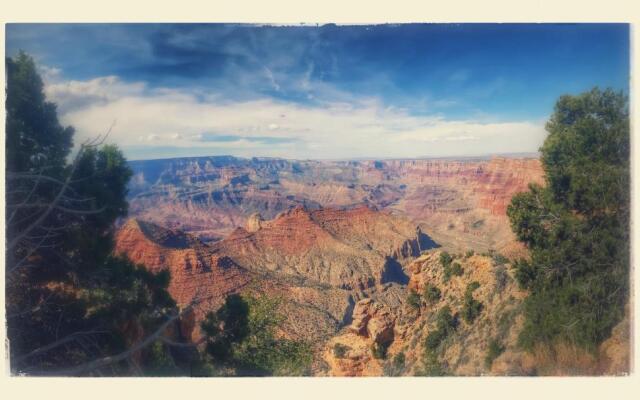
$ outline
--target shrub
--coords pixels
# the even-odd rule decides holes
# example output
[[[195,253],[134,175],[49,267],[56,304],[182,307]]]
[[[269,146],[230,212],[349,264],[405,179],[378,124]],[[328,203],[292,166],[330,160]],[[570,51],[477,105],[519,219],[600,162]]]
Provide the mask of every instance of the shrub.
[[[444,251],[440,253],[440,262],[443,268],[447,268],[451,263],[453,260],[453,259],[449,253],[445,251]]]
[[[219,369],[232,371],[237,376],[256,376],[273,375],[288,376],[308,374],[312,359],[311,345],[307,342],[282,338],[278,336],[277,329],[284,320],[284,315],[280,310],[281,299],[277,298],[243,296],[238,294],[234,294],[227,297],[224,304],[215,312],[209,312],[201,325],[206,341],[206,354]]]
[[[336,343],[333,348],[333,353],[335,357],[341,359],[346,357],[347,352],[352,349],[348,346],[344,345],[340,343]]]
[[[452,333],[457,329],[458,324],[457,315],[452,317],[451,311],[449,306],[446,306],[439,310],[436,316],[436,326],[438,330],[445,332],[445,337]]]
[[[441,297],[441,292],[439,288],[434,285],[430,284],[426,284],[423,294],[423,295],[425,299],[428,303],[433,304],[439,301]]]
[[[492,257],[495,265],[503,265],[509,263],[509,259],[501,254],[499,253],[494,253]]]
[[[464,272],[464,270],[459,263],[455,262],[457,263],[453,263],[451,267],[451,274],[455,276],[462,276]]]
[[[465,255],[466,258],[472,257],[475,253],[473,250],[468,250]]]
[[[463,270],[459,263],[452,263],[455,257],[456,256],[452,256],[447,252],[442,252],[440,255],[440,263],[443,268],[444,272],[443,276],[443,280],[445,283],[449,281],[452,275],[460,276],[463,274]]]
[[[401,353],[396,354],[393,359],[393,365],[396,370],[403,370],[405,366],[405,355],[403,352],[399,352]]]
[[[446,335],[443,331],[437,330],[435,330],[430,332],[427,336],[425,340],[425,346],[426,348],[431,350],[435,350],[446,337]]]
[[[505,347],[503,346],[501,342],[496,339],[491,339],[489,346],[484,362],[487,369],[491,368],[493,361],[505,351]]]
[[[371,351],[374,358],[377,359],[384,359],[386,358],[387,350],[387,346],[376,342],[374,342],[371,347]]]
[[[407,297],[407,303],[411,308],[415,309],[419,309],[421,304],[420,303],[420,298],[419,294],[412,290],[411,289]]]
[[[429,376],[442,376],[446,375],[446,371],[440,363],[436,353],[427,349],[423,356],[423,364],[424,368],[421,372],[422,375]]]
[[[464,302],[463,306],[462,315],[465,321],[470,324],[474,322],[474,321],[481,312],[483,307],[483,304],[473,298],[473,292],[480,286],[478,282],[474,281],[467,286],[464,297]]]
[[[457,316],[452,315],[449,306],[446,306],[439,310],[436,316],[436,329],[430,332],[425,339],[423,359],[424,369],[423,374],[430,376],[443,376],[446,372],[438,360],[436,351],[443,341],[457,329],[458,323]]]
[[[390,376],[397,376],[402,375],[405,369],[405,355],[402,351],[394,356],[391,362],[386,363],[384,366],[384,371],[385,375]]]

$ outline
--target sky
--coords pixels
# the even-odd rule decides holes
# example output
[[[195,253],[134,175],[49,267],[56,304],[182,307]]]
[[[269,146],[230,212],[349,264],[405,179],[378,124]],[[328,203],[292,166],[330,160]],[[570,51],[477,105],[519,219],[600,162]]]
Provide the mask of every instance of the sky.
[[[316,25],[290,26],[231,24],[6,24],[6,53],[11,58],[22,49],[35,59],[43,79],[47,98],[57,104],[62,123],[76,127],[76,143],[103,133],[113,125],[108,141],[117,144],[129,159],[145,159],[215,155],[301,159],[405,158],[470,156],[536,152],[546,137],[544,126],[559,95],[578,94],[596,86],[629,92],[629,26],[625,24],[413,24],[357,26]]]

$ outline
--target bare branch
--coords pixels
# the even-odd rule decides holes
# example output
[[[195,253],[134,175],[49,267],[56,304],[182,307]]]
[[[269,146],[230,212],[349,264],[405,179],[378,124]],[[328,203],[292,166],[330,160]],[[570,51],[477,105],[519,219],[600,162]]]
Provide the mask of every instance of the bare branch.
[[[45,211],[34,221],[26,228],[9,242],[7,246],[7,251],[12,249],[27,235],[47,218],[53,209],[57,206],[59,201],[66,191],[77,167],[82,154],[85,148],[81,146],[81,147],[73,162],[71,170],[65,182],[59,192]]]
[[[106,210],[107,206],[104,206],[98,209],[84,210],[76,210],[68,208],[61,206],[54,207],[58,210],[74,215],[85,215],[98,214]]]
[[[88,362],[75,367],[57,372],[53,372],[52,375],[60,376],[61,375],[78,375],[84,372],[91,371],[129,358],[133,354],[141,350],[154,342],[172,323],[183,315],[186,309],[181,312],[176,314],[163,323],[155,332],[140,342],[123,352],[113,356],[109,356]]]
[[[156,340],[160,339],[165,330],[175,321],[187,313],[197,305],[215,296],[208,296],[205,298],[199,299],[195,299],[187,306],[160,325],[158,329],[141,341],[127,350],[116,355],[105,357],[82,364],[65,370],[57,371],[52,371],[44,374],[54,376],[73,376],[98,369],[127,359],[137,352],[152,344]]]
[[[38,355],[75,340],[79,337],[86,335],[96,334],[103,333],[111,333],[108,331],[84,331],[76,332],[67,336],[48,345],[39,348],[34,350],[27,354],[17,358],[12,361],[18,363],[34,356]]]

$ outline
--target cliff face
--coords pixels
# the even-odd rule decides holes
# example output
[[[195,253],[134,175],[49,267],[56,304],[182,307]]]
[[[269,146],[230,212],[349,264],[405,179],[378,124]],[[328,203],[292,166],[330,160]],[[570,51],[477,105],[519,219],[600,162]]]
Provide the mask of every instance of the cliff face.
[[[456,247],[480,250],[511,248],[514,241],[505,214],[507,206],[513,194],[526,190],[529,182],[542,182],[542,170],[538,159],[495,158],[488,160],[406,160],[321,162],[266,159],[242,159],[230,157],[203,157],[197,158],[131,162],[135,175],[131,188],[130,211],[132,216],[195,234],[204,240],[218,240],[230,234],[235,228],[242,227],[249,216],[258,212],[264,219],[271,219],[293,207],[302,206],[309,210],[324,207],[349,207],[363,203],[404,215],[415,225],[421,225],[435,236],[437,242]]]
[[[247,229],[238,228],[226,238],[213,244],[204,243],[194,236],[174,229],[166,229],[151,223],[131,219],[121,227],[116,237],[116,251],[145,266],[152,271],[169,270],[171,276],[169,291],[180,306],[185,306],[195,300],[202,301],[195,309],[194,315],[184,320],[183,329],[186,336],[195,340],[199,335],[199,323],[207,312],[218,308],[229,294],[244,291],[284,298],[287,317],[284,335],[308,339],[326,340],[350,319],[354,302],[359,298],[372,296],[397,305],[401,286],[407,279],[401,264],[420,254],[419,250],[433,245],[429,238],[404,219],[365,207],[343,210],[330,209],[310,210],[299,207],[283,213],[273,220],[264,221],[260,216],[254,214],[247,222]]]
[[[230,257],[214,253],[196,238],[178,231],[171,231],[152,224],[131,219],[116,234],[116,252],[127,255],[133,262],[141,264],[153,272],[168,270],[171,276],[168,291],[180,307],[185,307],[197,298],[200,302],[194,309],[193,318],[186,319],[183,328],[186,335],[192,339],[199,337],[199,328],[197,324],[209,310],[216,309],[223,303],[226,296],[237,292],[248,284],[251,278],[249,272],[235,263]]]
[[[212,248],[223,254],[228,254],[241,265],[256,271],[266,272],[349,290],[363,290],[378,284],[388,282],[406,283],[406,277],[400,264],[403,260],[420,255],[420,251],[435,246],[427,236],[406,220],[365,206],[347,210],[329,209],[309,210],[299,207],[287,211],[270,221],[255,222],[258,218],[252,217],[250,231],[240,227],[222,241],[212,244]]]
[[[464,271],[460,276],[454,275],[447,280],[439,260],[440,250],[428,252],[412,262],[406,269],[411,276],[406,290],[422,294],[417,307],[404,302],[401,306],[391,309],[370,299],[361,301],[356,304],[351,325],[343,329],[327,343],[322,354],[329,368],[326,374],[332,376],[424,375],[437,369],[445,374],[461,376],[492,375],[617,375],[629,372],[629,322],[627,317],[614,329],[612,337],[602,344],[596,355],[574,348],[558,346],[537,349],[531,354],[522,351],[516,343],[523,321],[521,304],[527,294],[518,288],[508,265],[499,265],[490,257],[478,255],[457,258],[453,261],[459,263]],[[438,330],[438,313],[447,306],[450,310],[456,326],[433,349],[431,359],[426,354],[427,337]],[[472,320],[464,319],[469,286],[477,281],[477,288],[471,291],[472,299],[481,304],[479,314]],[[386,346],[386,357],[377,360],[373,350],[375,346]],[[424,296],[426,286],[438,288],[438,296],[428,299]]]

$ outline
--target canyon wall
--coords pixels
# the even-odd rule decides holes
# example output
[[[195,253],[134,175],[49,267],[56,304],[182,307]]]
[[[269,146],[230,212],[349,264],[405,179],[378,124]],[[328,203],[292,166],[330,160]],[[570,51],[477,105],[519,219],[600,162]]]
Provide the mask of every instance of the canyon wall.
[[[130,212],[132,216],[191,233],[206,241],[221,240],[243,224],[254,212],[269,220],[298,205],[312,210],[324,207],[350,207],[365,204],[405,216],[414,224],[419,226],[439,243],[460,250],[470,248],[480,251],[491,249],[507,252],[518,249],[506,217],[506,209],[514,193],[527,190],[528,183],[542,183],[543,175],[539,160],[532,158],[502,158],[451,160],[317,161],[299,161],[261,158],[243,159],[225,156],[130,162],[135,173],[130,192]]]
[[[406,219],[365,206],[345,210],[331,209],[308,210],[300,206],[282,213],[272,220],[264,220],[258,214],[248,218],[246,228],[239,227],[223,240],[208,245],[193,235],[136,219],[130,219],[119,230],[116,236],[116,252],[124,255],[154,272],[166,270],[170,273],[169,292],[181,308],[197,301],[194,313],[183,322],[183,332],[188,339],[195,340],[200,336],[199,325],[208,311],[216,310],[229,294],[244,292],[285,298],[288,320],[284,334],[307,339],[315,338],[317,343],[333,334],[351,318],[351,309],[355,300],[372,296],[390,304],[399,304],[403,285],[409,280],[402,266],[436,244]]]

